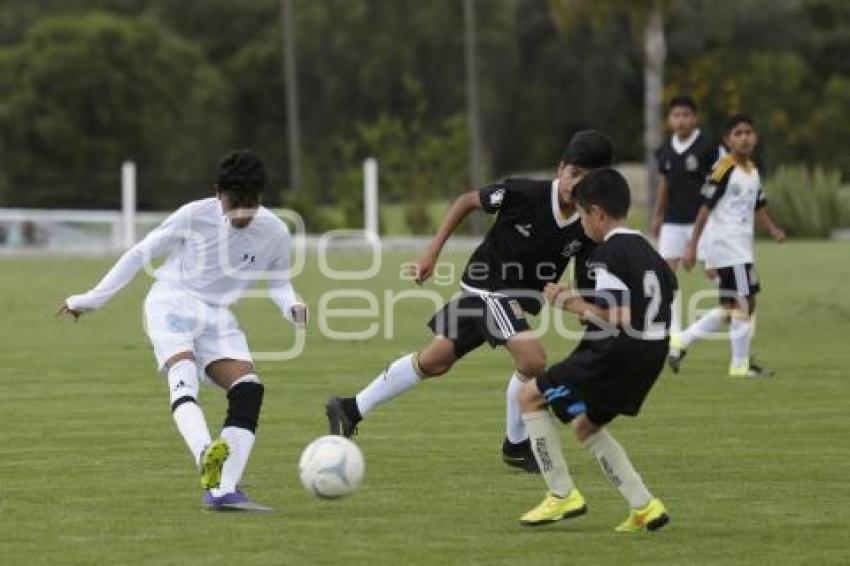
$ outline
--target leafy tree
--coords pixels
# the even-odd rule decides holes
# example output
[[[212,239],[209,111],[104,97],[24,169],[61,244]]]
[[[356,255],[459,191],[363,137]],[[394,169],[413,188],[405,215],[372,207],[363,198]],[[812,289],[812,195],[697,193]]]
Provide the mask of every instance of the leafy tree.
[[[217,156],[226,148],[228,90],[217,71],[206,62],[199,48],[167,31],[150,19],[128,19],[102,13],[45,18],[29,29],[22,43],[0,50],[0,144],[8,204],[25,206],[112,207],[118,202],[117,176],[121,161],[133,158],[140,166],[140,205],[164,209],[204,190]]]
[[[575,26],[576,21],[587,21],[596,29],[611,28],[617,19],[625,19],[636,32],[631,35],[640,36],[636,41],[642,45],[643,91],[641,99],[643,112],[643,158],[646,165],[649,190],[649,207],[653,206],[657,181],[657,170],[654,163],[654,150],[662,141],[662,95],[667,47],[664,25],[665,14],[669,11],[670,0],[647,0],[625,3],[614,0],[548,0],[555,19],[561,29],[569,29]]]

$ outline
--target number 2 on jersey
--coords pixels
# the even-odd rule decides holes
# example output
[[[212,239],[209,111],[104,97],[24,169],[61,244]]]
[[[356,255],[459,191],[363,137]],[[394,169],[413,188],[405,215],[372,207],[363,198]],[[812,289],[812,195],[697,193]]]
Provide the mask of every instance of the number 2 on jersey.
[[[650,300],[646,310],[643,332],[647,339],[662,339],[667,331],[664,322],[656,322],[661,305],[662,297],[661,285],[657,275],[654,271],[646,271],[643,280],[643,285],[645,297]]]

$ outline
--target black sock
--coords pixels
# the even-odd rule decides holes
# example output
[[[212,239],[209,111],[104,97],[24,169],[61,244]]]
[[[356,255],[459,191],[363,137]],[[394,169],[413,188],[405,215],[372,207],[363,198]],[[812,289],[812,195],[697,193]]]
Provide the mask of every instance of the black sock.
[[[264,387],[261,383],[253,382],[243,382],[235,385],[227,392],[228,404],[227,414],[223,427],[240,427],[255,434],[264,394]]]
[[[362,416],[357,406],[356,399],[357,398],[352,397],[348,398],[343,398],[341,401],[342,407],[347,416],[351,420],[352,425],[356,425],[362,420]]]

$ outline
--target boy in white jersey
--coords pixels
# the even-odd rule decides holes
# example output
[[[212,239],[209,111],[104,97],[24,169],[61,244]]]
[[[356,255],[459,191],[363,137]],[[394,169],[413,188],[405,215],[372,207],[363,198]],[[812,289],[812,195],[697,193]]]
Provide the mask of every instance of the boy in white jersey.
[[[263,162],[250,150],[235,150],[224,157],[218,167],[215,197],[191,202],[180,208],[137,244],[125,253],[96,287],[86,293],[68,297],[58,312],[78,318],[84,313],[98,309],[125,287],[146,264],[158,257],[169,254],[163,265],[153,273],[156,280],[145,300],[145,328],[154,349],[159,369],[167,376],[173,418],[201,472],[204,507],[215,510],[271,511],[268,507],[255,503],[237,488],[252,451],[264,390],[254,367],[246,339],[228,307],[259,279],[268,279],[269,294],[287,320],[299,327],[306,323],[307,307],[299,301],[289,280],[290,236],[286,224],[260,204],[267,177]],[[197,402],[202,371],[227,392],[228,408],[220,438],[212,442],[203,412]]]
[[[752,118],[744,114],[737,114],[727,119],[725,141],[731,152],[717,163],[703,190],[704,202],[698,214],[683,262],[686,269],[693,268],[698,242],[704,238],[706,267],[717,269],[720,281],[720,307],[709,312],[678,336],[671,336],[671,350],[668,360],[672,370],[677,373],[687,348],[697,340],[717,330],[725,323],[731,322],[730,335],[732,355],[729,374],[734,377],[746,376],[753,377],[773,375],[771,371],[753,364],[750,357],[750,348],[753,332],[753,315],[760,286],[753,263],[754,221],[758,221],[778,243],[785,240],[785,232],[775,224],[765,208],[767,203],[758,171],[751,159],[757,142],[757,135]]]

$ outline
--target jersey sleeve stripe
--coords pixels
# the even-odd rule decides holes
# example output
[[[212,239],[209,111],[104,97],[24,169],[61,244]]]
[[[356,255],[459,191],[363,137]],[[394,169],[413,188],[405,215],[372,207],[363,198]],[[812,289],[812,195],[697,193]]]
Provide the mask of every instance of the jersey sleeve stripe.
[[[628,291],[628,288],[624,282],[615,275],[614,275],[605,269],[601,268],[597,268],[595,274],[596,281],[595,290],[602,290]]]
[[[735,159],[730,155],[728,154],[718,160],[710,175],[709,180],[714,183],[719,184],[735,165]]]

